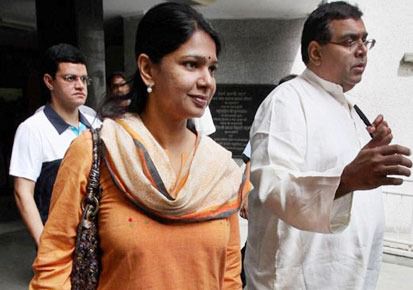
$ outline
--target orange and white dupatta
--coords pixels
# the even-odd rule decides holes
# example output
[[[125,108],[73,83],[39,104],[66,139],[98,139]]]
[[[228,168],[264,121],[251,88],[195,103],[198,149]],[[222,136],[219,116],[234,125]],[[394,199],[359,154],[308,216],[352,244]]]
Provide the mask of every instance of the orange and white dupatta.
[[[141,210],[150,216],[168,222],[194,222],[228,217],[239,209],[243,188],[242,171],[231,158],[231,153],[206,136],[199,136],[193,153],[193,157],[183,164],[180,175],[176,176],[165,151],[157,142],[145,126],[138,115],[127,114],[124,118],[115,121],[110,119],[104,121],[101,136],[105,146],[105,160],[112,178],[119,189]]]

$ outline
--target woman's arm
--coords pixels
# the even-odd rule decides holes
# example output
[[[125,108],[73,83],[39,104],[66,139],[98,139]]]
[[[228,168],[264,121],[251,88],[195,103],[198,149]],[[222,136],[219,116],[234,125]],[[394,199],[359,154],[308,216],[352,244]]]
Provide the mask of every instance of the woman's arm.
[[[59,170],[52,194],[49,216],[40,239],[40,245],[37,256],[33,265],[34,276],[30,284],[30,289],[71,289],[70,276],[72,268],[72,256],[75,246],[77,230],[81,215],[81,203],[86,191],[86,187],[91,166],[92,160],[92,144],[90,132],[82,135],[73,142],[67,152]]]
[[[226,268],[225,272],[224,277],[223,289],[242,289],[241,276],[240,278],[241,268],[241,261],[240,242],[239,223],[238,214],[234,214],[229,218],[230,228],[230,237],[226,252]]]

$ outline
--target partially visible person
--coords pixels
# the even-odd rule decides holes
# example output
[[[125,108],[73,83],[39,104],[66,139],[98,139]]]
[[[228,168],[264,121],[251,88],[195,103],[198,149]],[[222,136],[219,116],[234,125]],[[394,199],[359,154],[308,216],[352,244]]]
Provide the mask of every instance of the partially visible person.
[[[295,78],[296,76],[297,78],[297,74],[289,74],[283,77],[279,80],[278,85],[282,84],[283,83],[291,80]]]
[[[248,241],[244,266],[248,290],[283,289],[375,289],[381,264],[383,234],[384,230],[384,215],[381,185],[400,185],[403,181],[402,177],[411,175],[410,148],[390,143],[393,137],[390,127],[381,114],[375,118],[371,126],[366,126],[353,108],[354,100],[347,94],[361,79],[367,63],[367,52],[375,45],[375,40],[369,38],[362,18],[362,12],[355,6],[343,1],[322,4],[309,15],[304,25],[301,44],[302,58],[307,67],[302,74],[274,89],[259,107],[251,129],[251,179],[255,189],[249,194],[248,213]]]
[[[87,96],[87,87],[90,81],[87,73],[85,57],[78,48],[68,44],[59,44],[51,47],[47,50],[42,60],[42,66],[43,84],[48,92],[49,102],[21,124],[16,131],[10,164],[9,174],[14,177],[14,191],[16,202],[22,218],[37,246],[48,214],[51,193],[59,165],[69,145],[82,131],[93,126],[99,126],[100,122],[96,118],[95,114],[83,113],[78,108],[85,103]]]
[[[240,204],[240,188],[242,180],[242,171],[232,159],[231,153],[208,137],[188,129],[188,120],[202,116],[216,89],[215,73],[220,49],[220,41],[217,34],[201,15],[190,6],[166,1],[150,9],[142,18],[137,29],[135,51],[137,67],[132,89],[133,99],[129,107],[134,113],[121,113],[107,109],[108,117],[104,120],[101,134],[104,150],[100,181],[102,192],[98,215],[102,270],[99,281],[99,289],[241,289],[238,211]],[[33,266],[35,274],[29,289],[71,289],[70,276],[77,226],[81,217],[81,201],[85,195],[87,180],[92,161],[92,142],[90,134],[83,134],[70,147],[60,169],[53,193],[49,219],[42,236],[37,258]]]
[[[107,80],[107,84],[110,95],[118,96],[122,96],[128,94],[130,91],[130,85],[124,72],[118,71],[111,73]]]
[[[131,103],[132,95],[130,92],[130,81],[122,71],[117,71],[110,74],[106,81],[106,93],[105,97],[101,103],[98,107],[98,115],[100,119],[104,119],[112,115],[115,110],[119,114],[123,114],[129,110],[129,106]],[[106,110],[110,107],[110,111]]]
[[[124,72],[118,71],[111,73],[109,77],[107,79],[107,89],[109,98],[112,98],[117,100],[120,106],[128,107],[130,105],[131,101],[131,96],[129,95],[130,89],[130,85],[128,80]]]
[[[198,132],[203,135],[209,135],[213,134],[216,130],[211,113],[209,107],[210,106],[207,106],[204,113],[201,117],[191,119],[197,132]]]

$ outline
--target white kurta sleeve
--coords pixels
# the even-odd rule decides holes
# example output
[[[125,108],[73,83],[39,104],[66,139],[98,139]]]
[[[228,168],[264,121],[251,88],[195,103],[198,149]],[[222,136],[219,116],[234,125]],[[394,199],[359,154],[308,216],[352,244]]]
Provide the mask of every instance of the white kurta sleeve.
[[[274,214],[285,222],[297,228],[302,230],[326,233],[330,233],[343,230],[348,224],[350,216],[352,193],[335,200],[335,193],[339,184],[343,166],[328,160],[324,162],[321,155],[319,164],[315,167],[308,163],[307,156],[307,146],[309,146],[307,121],[305,112],[298,96],[284,91],[268,96],[260,107],[256,115],[251,131],[252,154],[251,165],[251,179],[255,189],[253,193],[258,195],[258,199],[265,207],[270,208]]]

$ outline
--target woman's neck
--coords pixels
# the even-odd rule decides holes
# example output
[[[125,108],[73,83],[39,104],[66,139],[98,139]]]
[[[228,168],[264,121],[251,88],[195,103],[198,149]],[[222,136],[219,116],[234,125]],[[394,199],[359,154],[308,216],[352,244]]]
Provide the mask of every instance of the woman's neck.
[[[196,135],[187,128],[187,120],[178,121],[174,120],[168,120],[165,115],[161,116],[159,114],[148,114],[148,112],[144,112],[140,116],[144,124],[156,140],[165,151],[170,161],[171,165],[174,170],[176,175],[179,176],[184,162],[189,161],[193,158],[190,157],[196,145]]]
[[[166,116],[162,116],[151,114],[148,112],[143,112],[140,116],[143,122],[147,128],[160,145],[166,150],[176,150],[180,148],[181,149],[177,151],[182,151],[184,148],[186,143],[187,143],[189,135],[193,135],[187,128],[187,120],[175,120],[167,119]]]

